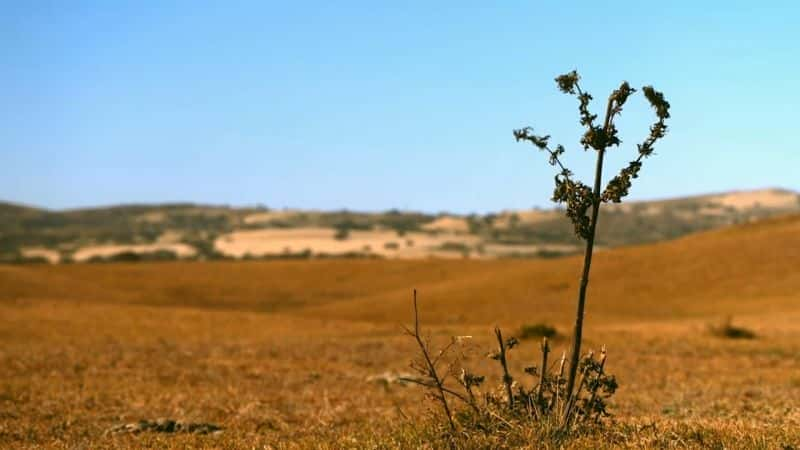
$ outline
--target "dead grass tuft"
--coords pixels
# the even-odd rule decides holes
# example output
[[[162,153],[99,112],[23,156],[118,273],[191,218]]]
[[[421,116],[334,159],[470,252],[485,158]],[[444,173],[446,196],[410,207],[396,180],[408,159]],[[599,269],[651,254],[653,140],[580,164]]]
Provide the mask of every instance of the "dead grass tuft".
[[[755,332],[743,327],[733,325],[731,316],[727,318],[717,325],[709,325],[709,330],[712,335],[722,338],[731,339],[755,339],[757,336]]]
[[[534,324],[525,324],[520,327],[519,334],[520,339],[546,338],[551,339],[558,337],[558,333],[555,327],[545,323],[538,323]]]

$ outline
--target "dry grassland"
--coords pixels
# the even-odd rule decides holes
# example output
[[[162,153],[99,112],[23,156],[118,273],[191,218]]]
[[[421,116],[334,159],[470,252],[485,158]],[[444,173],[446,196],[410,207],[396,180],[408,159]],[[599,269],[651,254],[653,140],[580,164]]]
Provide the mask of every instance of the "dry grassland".
[[[410,289],[419,289],[423,320],[437,341],[453,335],[474,335],[476,348],[488,349],[493,323],[510,331],[525,323],[548,322],[566,332],[574,305],[579,257],[553,260],[337,260],[0,266],[0,448],[157,448],[414,448],[432,440],[418,388],[365,380],[376,375],[404,373],[415,350],[398,328],[410,318]],[[621,388],[612,405],[616,420],[602,436],[584,436],[566,445],[575,448],[800,448],[800,218],[793,217],[701,234],[662,244],[603,251],[596,256],[587,314],[587,347],[609,346],[609,370],[618,376]],[[160,417],[219,424],[225,431],[217,435],[151,433],[110,435],[104,432],[116,424]],[[706,326],[728,316],[758,334],[755,340],[729,340],[710,335]],[[517,370],[534,360],[537,344],[526,340],[512,359]],[[467,363],[490,376],[486,360],[476,354]],[[558,353],[568,344],[557,339]]]

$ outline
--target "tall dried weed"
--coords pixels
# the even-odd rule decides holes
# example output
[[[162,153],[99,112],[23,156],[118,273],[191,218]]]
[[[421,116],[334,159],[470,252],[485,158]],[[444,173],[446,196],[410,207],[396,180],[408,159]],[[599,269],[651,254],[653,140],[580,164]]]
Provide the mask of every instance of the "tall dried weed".
[[[637,146],[638,156],[625,167],[603,189],[602,182],[604,157],[611,148],[621,144],[614,119],[622,113],[624,104],[635,91],[626,81],[609,95],[603,124],[596,124],[597,115],[590,113],[589,106],[593,96],[581,89],[577,72],[573,71],[555,78],[559,89],[564,93],[576,96],[579,102],[580,125],[587,129],[579,142],[584,150],[593,150],[597,153],[593,187],[574,179],[574,174],[562,162],[561,158],[566,150],[562,145],[550,146],[550,135],[536,135],[531,127],[514,130],[515,140],[528,142],[549,155],[549,164],[558,168],[552,200],[566,205],[566,216],[571,220],[576,235],[585,242],[585,247],[570,355],[565,353],[554,363],[549,360],[551,351],[546,337],[542,340],[540,365],[527,367],[524,372],[535,379],[532,388],[525,388],[509,370],[508,355],[520,342],[514,337],[504,338],[500,328],[494,328],[498,347],[488,356],[498,362],[502,383],[498,388],[482,389],[486,377],[471,372],[459,364],[460,358],[449,358],[459,346],[456,339],[434,353],[428,341],[421,336],[416,295],[414,290],[414,328],[405,330],[418,344],[420,357],[411,364],[420,377],[407,380],[429,388],[431,398],[440,406],[451,434],[476,432],[501,433],[520,427],[533,427],[550,436],[559,437],[571,431],[589,428],[601,423],[607,415],[607,400],[617,389],[616,379],[605,372],[606,352],[604,347],[599,354],[581,352],[584,314],[600,207],[604,203],[618,203],[629,194],[633,179],[638,178],[644,159],[654,155],[654,144],[666,135],[670,106],[661,92],[645,85],[641,90],[657,116],[646,139]],[[454,409],[452,400],[465,406],[463,410]],[[447,384],[454,379],[461,388]]]

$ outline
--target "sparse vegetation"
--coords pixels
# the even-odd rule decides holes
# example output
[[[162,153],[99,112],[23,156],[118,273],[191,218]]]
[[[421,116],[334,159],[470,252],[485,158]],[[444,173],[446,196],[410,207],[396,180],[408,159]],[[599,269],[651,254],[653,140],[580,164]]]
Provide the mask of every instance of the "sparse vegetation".
[[[339,227],[341,228],[337,228],[335,233],[333,237],[337,240],[344,240],[348,239],[350,233],[350,229],[346,227]]]
[[[90,257],[86,262],[95,263],[124,262],[157,261],[173,261],[178,259],[177,253],[167,250],[160,250],[153,252],[138,252],[126,251],[107,256],[102,256],[98,255]]]
[[[45,257],[41,256],[27,256],[23,255],[18,252],[15,252],[6,254],[0,256],[0,263],[15,264],[39,264],[50,263]]]
[[[535,324],[525,324],[520,327],[519,334],[520,339],[546,338],[551,339],[555,338],[558,334],[555,327],[544,323],[537,323]]]
[[[462,242],[446,241],[438,247],[439,250],[449,252],[456,252],[460,253],[464,256],[469,256],[472,250],[470,246]]]
[[[719,325],[710,325],[709,330],[712,335],[722,338],[731,339],[756,339],[756,333],[744,327],[734,325],[731,317],[727,316]]]

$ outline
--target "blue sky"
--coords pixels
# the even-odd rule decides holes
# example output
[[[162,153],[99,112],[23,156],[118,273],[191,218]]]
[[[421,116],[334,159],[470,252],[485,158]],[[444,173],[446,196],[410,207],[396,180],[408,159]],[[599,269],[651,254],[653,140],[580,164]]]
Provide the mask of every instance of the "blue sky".
[[[554,175],[543,154],[513,140],[511,129],[531,125],[567,147],[566,162],[586,179],[595,157],[580,150],[576,100],[555,90],[554,76],[576,68],[583,77],[582,86],[596,97],[595,110],[601,112],[605,98],[624,78],[637,87],[652,83],[672,104],[671,130],[633,187],[630,199],[651,199],[737,189],[776,187],[800,190],[800,127],[795,113],[800,97],[800,2],[442,2],[235,2],[30,2],[4,5],[0,31],[0,199],[53,208],[144,202],[188,201],[219,204],[330,209],[379,210],[394,208],[434,211],[479,212],[548,205]],[[641,97],[635,97],[619,121],[623,146],[610,153],[607,176],[630,159],[653,117]]]

